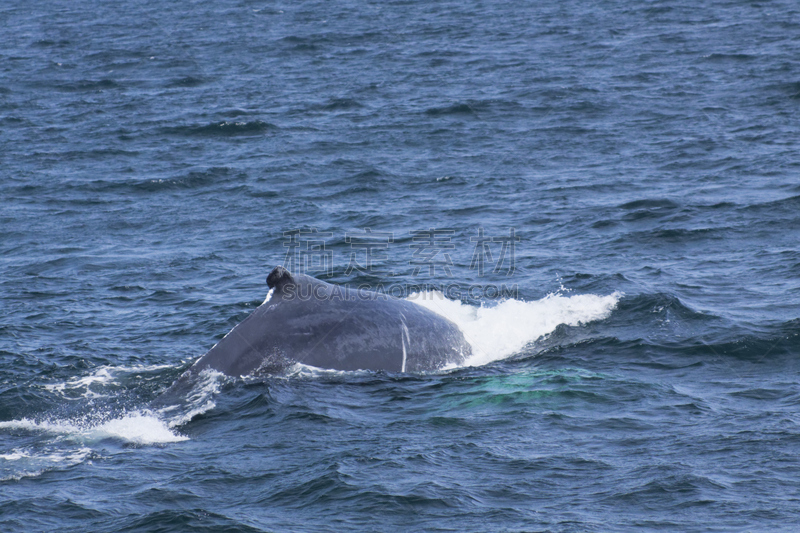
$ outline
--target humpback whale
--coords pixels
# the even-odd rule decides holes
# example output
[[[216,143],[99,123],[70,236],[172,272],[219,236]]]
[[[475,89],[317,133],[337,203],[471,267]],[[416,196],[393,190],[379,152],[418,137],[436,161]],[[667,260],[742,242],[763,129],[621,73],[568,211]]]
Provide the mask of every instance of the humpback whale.
[[[274,372],[295,363],[336,370],[381,370],[395,372],[416,372],[436,370],[450,364],[461,364],[471,353],[471,347],[458,327],[451,321],[415,303],[380,293],[331,284],[303,274],[293,274],[278,265],[266,278],[271,291],[264,303],[234,328],[181,376],[195,375],[205,369],[210,368],[231,376],[243,376],[261,372]]]

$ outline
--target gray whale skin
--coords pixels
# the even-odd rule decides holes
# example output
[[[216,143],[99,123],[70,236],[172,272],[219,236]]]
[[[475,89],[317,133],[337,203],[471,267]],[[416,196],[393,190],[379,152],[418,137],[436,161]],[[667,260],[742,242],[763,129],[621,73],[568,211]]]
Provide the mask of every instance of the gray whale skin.
[[[267,284],[273,291],[272,296],[232,330],[185,373],[195,375],[207,367],[232,376],[275,371],[297,362],[324,369],[345,370],[380,370],[394,372],[416,372],[437,370],[447,365],[463,363],[472,350],[459,328],[451,321],[417,304],[380,293],[330,284],[303,274],[292,275],[283,267],[276,267],[267,278]]]

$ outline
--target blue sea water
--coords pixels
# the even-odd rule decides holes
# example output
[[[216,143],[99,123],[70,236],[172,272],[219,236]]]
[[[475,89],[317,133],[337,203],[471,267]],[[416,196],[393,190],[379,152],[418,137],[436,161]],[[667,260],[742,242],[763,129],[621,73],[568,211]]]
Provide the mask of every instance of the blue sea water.
[[[14,531],[795,531],[800,520],[800,133],[800,9],[794,1],[504,2],[341,1],[9,2],[0,4],[0,527]],[[386,288],[439,287],[451,298],[418,300],[455,321],[476,350],[465,365],[435,373],[333,372],[297,365],[282,373],[238,378],[207,374],[176,411],[157,411],[149,403],[264,299],[269,269],[288,261],[334,283]],[[386,245],[375,250],[358,247],[368,228]],[[486,288],[514,288],[504,299]],[[435,247],[414,238],[434,233]]]

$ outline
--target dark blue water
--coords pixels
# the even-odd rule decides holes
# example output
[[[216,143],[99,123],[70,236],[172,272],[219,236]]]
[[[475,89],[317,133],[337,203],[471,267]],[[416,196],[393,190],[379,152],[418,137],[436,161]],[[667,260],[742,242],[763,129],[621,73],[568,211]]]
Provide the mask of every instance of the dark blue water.
[[[419,2],[304,2],[222,1],[105,3],[77,1],[3,2],[0,9],[0,525],[2,531],[793,531],[800,518],[800,125],[800,12],[795,2]],[[459,324],[477,353],[465,366],[427,375],[324,371],[298,366],[279,374],[236,379],[209,374],[175,411],[154,411],[149,403],[265,298],[267,272],[288,258],[319,265],[316,275],[334,283],[479,288],[430,303]],[[410,233],[434,228],[442,239],[432,267],[415,265],[428,251]],[[353,244],[366,229],[385,234],[367,266],[366,250]],[[505,301],[484,288],[502,285],[516,289]],[[480,230],[492,238],[483,257],[475,242]],[[519,240],[503,257],[502,244],[512,230]],[[305,231],[292,249],[293,230]]]

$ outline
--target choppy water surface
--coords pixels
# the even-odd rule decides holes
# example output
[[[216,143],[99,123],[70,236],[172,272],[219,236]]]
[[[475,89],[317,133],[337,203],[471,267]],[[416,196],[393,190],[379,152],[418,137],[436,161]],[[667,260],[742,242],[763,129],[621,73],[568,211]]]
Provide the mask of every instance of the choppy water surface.
[[[795,2],[416,2],[275,2],[101,3],[77,2],[4,2],[0,14],[0,528],[11,531],[437,531],[792,531],[800,518],[800,385],[800,127],[800,13]],[[294,250],[284,232],[313,229],[328,255],[329,282],[354,284],[480,288],[419,301],[457,322],[475,351],[465,366],[427,375],[325,371],[297,365],[282,374],[236,379],[208,373],[174,410],[156,410],[149,404],[193,362],[265,299],[265,274]],[[421,252],[412,232],[443,228],[450,262],[414,273]],[[365,251],[352,244],[367,229],[392,235],[367,271],[349,269],[351,253],[363,267]],[[479,231],[490,238],[484,268],[474,261]],[[503,285],[516,291],[502,302],[484,289]],[[502,241],[513,229],[520,242],[503,257]]]

